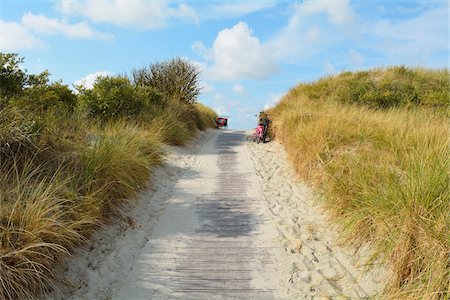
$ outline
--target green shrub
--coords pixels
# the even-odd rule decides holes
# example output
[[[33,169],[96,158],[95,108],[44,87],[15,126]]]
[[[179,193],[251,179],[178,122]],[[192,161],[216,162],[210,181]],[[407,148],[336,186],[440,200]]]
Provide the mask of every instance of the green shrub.
[[[84,110],[91,116],[106,120],[113,118],[134,117],[148,113],[152,110],[154,106],[161,106],[163,102],[162,96],[153,89],[149,87],[133,86],[127,78],[123,77],[113,77],[110,76],[98,78],[92,89],[81,89],[79,97],[80,106]]]
[[[293,89],[303,95],[307,95],[310,99],[325,100],[337,100],[343,103],[366,105],[375,108],[388,109],[394,107],[412,107],[423,106],[439,108],[446,108],[450,103],[450,86],[449,73],[447,69],[434,71],[418,68],[413,69],[401,66],[382,69],[375,69],[367,71],[349,72],[344,72],[336,76],[332,76],[320,79],[316,82],[308,84],[301,84]]]
[[[147,68],[143,68],[132,71],[132,76],[134,84],[138,86],[148,86],[153,88],[165,95],[167,98],[174,99],[186,104],[191,104],[195,103],[201,90],[199,83],[199,76],[200,72],[196,66],[184,59],[176,58],[164,62],[160,62],[152,64]]]
[[[71,91],[67,85],[64,85],[59,82],[54,82],[49,85],[49,72],[45,71],[40,74],[26,74],[26,70],[22,70],[20,66],[25,59],[19,58],[17,54],[8,54],[0,53],[0,64],[1,68],[0,79],[0,108],[10,104],[24,108],[34,111],[39,110],[39,111],[58,108],[71,110],[75,107],[76,101],[76,95]]]

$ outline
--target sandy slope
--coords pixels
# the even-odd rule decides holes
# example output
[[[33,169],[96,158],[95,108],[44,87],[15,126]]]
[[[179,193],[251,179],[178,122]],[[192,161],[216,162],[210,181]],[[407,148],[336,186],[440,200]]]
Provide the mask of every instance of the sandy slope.
[[[201,135],[191,146],[183,148],[169,148],[171,153],[163,166],[153,174],[150,189],[144,192],[133,207],[124,211],[122,219],[97,233],[90,244],[65,261],[61,270],[61,278],[66,278],[59,288],[59,292],[52,295],[52,299],[238,299],[307,299],[340,296],[358,298],[373,294],[382,287],[382,277],[374,273],[364,277],[358,272],[357,259],[361,254],[340,248],[335,241],[336,232],[326,224],[322,212],[317,208],[307,187],[295,181],[293,173],[285,159],[282,147],[275,142],[266,144],[245,143],[245,133],[239,132],[211,130]]]

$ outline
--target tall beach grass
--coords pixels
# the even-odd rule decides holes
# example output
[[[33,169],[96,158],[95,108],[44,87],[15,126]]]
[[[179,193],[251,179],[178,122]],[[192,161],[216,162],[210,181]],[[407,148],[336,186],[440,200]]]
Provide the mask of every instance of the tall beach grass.
[[[299,85],[291,90],[271,112],[274,122],[274,134],[284,145],[299,175],[317,186],[322,193],[323,203],[334,220],[341,225],[342,239],[353,244],[370,243],[374,252],[367,265],[382,261],[389,268],[391,276],[381,297],[391,299],[449,299],[450,254],[449,225],[450,198],[449,185],[449,127],[446,110],[449,99],[448,82],[449,71],[418,70],[391,68],[364,72],[364,74],[348,73],[322,79],[315,83]],[[391,95],[380,100],[375,94],[389,95],[383,86],[377,86],[378,81],[385,81],[396,88],[390,91]],[[403,82],[416,87],[414,102],[403,98],[411,94],[410,90],[402,87]],[[363,76],[367,86],[358,80]],[[372,89],[370,93],[360,91]]]
[[[0,299],[34,299],[43,293],[50,291],[61,278],[56,278],[53,268],[61,258],[69,255],[73,249],[86,241],[94,230],[117,215],[119,207],[131,200],[148,185],[152,169],[162,161],[164,144],[184,144],[196,136],[197,132],[213,126],[208,120],[215,117],[215,112],[197,103],[184,103],[149,86],[135,86],[125,77],[108,77],[98,81],[91,90],[82,89],[77,96],[64,86],[51,84],[27,87],[20,93],[6,93],[3,86],[0,93]]]

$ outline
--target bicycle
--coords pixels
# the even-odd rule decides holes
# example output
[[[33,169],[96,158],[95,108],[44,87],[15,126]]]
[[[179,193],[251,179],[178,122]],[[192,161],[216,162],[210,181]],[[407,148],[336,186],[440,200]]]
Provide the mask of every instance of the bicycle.
[[[259,144],[262,140],[264,143],[264,126],[259,124],[258,125],[256,128],[254,133],[253,134],[253,142],[257,142]]]

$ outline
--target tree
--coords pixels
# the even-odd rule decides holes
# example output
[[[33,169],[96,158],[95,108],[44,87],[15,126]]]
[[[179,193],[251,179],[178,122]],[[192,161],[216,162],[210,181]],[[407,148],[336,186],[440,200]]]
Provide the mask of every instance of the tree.
[[[21,94],[25,85],[27,84],[28,77],[26,73],[26,70],[22,70],[20,67],[24,60],[24,58],[19,58],[18,54],[12,53],[0,53],[0,64],[1,68],[0,75],[0,95],[2,104],[12,97]]]
[[[0,76],[0,108],[9,105],[14,105],[39,111],[46,110],[50,108],[63,108],[73,110],[76,104],[76,96],[67,85],[64,85],[60,82],[56,82],[50,83],[49,78],[50,74],[47,70],[39,74],[26,74],[27,70],[21,68],[20,65],[24,62],[24,58],[19,58],[18,54],[10,53],[0,53],[0,63],[1,67]]]
[[[191,104],[195,103],[201,90],[199,83],[199,76],[200,72],[196,66],[184,59],[180,58],[175,58],[170,60],[152,64],[147,68],[143,68],[132,71],[132,80],[135,85],[148,86],[152,87],[167,97],[176,99],[184,103]]]

